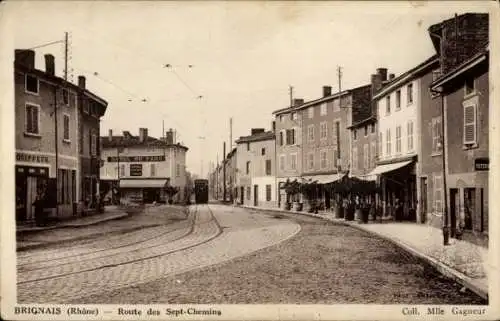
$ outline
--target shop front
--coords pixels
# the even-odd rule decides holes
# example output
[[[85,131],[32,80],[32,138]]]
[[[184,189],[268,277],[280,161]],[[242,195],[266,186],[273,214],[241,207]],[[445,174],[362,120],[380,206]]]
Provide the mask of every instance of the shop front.
[[[37,165],[35,166],[16,165],[15,168],[16,173],[15,177],[16,189],[16,221],[31,221],[35,219],[34,215],[35,211],[33,204],[36,200],[37,194],[47,190],[49,178],[49,166]]]
[[[120,179],[119,184],[121,199],[131,202],[138,203],[163,203],[167,202],[167,196],[165,189],[168,183],[168,179]]]

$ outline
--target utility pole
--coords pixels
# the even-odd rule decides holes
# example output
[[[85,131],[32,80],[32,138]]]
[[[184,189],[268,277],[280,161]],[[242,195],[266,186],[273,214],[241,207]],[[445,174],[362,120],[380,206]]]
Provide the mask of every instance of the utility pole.
[[[233,146],[232,133],[232,117],[230,117],[229,122],[229,146],[230,146],[229,150],[232,151]]]
[[[342,90],[341,81],[342,83],[342,67],[340,66],[338,66],[337,69],[338,82],[339,92],[343,91]]]
[[[65,45],[65,61],[64,76],[64,80],[67,81],[68,73],[68,32],[65,32],[65,41],[64,39]]]
[[[223,160],[222,164],[223,168],[223,201],[226,201],[226,142],[224,142],[223,145]]]
[[[293,105],[293,88],[294,90],[293,86],[290,85],[289,87],[290,107],[294,106]]]

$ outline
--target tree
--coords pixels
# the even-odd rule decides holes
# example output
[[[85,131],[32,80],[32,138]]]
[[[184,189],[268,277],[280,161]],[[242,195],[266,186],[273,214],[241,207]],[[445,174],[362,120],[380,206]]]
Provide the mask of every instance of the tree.
[[[297,180],[291,181],[288,178],[283,187],[284,188],[287,195],[288,196],[291,196],[292,198],[293,199],[295,195],[299,194],[301,190],[301,185]],[[287,201],[288,201],[288,197],[287,196]]]
[[[179,188],[174,186],[170,186],[170,185],[165,187],[165,193],[166,193],[168,197],[168,201],[171,205],[173,201],[172,199],[174,195],[175,196],[179,191]]]

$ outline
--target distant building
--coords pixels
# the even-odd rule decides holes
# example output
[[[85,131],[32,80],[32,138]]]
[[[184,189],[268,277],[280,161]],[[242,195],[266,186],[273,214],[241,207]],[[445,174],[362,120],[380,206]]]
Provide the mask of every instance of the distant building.
[[[488,45],[489,19],[488,14],[467,13],[444,21],[429,27],[429,33],[440,61],[441,69],[438,77],[432,82],[432,91],[441,94],[444,112],[444,143],[447,204],[440,197],[437,206],[448,206],[448,222],[451,228],[451,236],[455,238],[460,230],[488,234],[488,202],[489,138],[489,49]],[[443,191],[442,179],[438,183]]]
[[[158,202],[165,202],[169,200],[166,190],[167,186],[177,187],[180,191],[171,199],[175,202],[185,201],[186,173],[185,169],[187,148],[179,143],[175,143],[173,131],[169,130],[166,134],[166,139],[159,139],[148,136],[148,128],[139,128],[139,136],[134,136],[128,131],[124,131],[122,136],[113,136],[111,129],[108,136],[101,137],[103,165],[101,169],[101,177],[107,181],[106,186],[101,190],[105,194],[113,193],[113,188],[119,191],[121,200],[145,203]]]
[[[99,134],[99,120],[106,112],[107,102],[86,89],[81,77],[79,87],[55,75],[54,55],[45,54],[45,72],[35,68],[35,52],[31,50],[16,50],[14,66],[15,113],[16,179],[16,219],[19,221],[34,220],[33,203],[38,191],[46,190],[45,206],[52,209],[52,216],[76,216],[82,209],[95,208],[96,202],[95,188],[99,183],[99,173],[95,170],[100,164],[95,161],[100,159],[98,141],[94,139],[94,144],[90,147],[89,132],[81,132],[79,128],[86,128],[93,133]],[[93,184],[84,184],[86,175],[93,175]],[[82,117],[85,106],[92,106],[88,116]]]
[[[237,147],[237,173],[238,203],[245,205],[269,207],[275,207],[277,198],[275,159],[275,133],[271,131],[266,131],[262,128],[252,128],[250,136],[245,136],[241,137],[236,141]]]

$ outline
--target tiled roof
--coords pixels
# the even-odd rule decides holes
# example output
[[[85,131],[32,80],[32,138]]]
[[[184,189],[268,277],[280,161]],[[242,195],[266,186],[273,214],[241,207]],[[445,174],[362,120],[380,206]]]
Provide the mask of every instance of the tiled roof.
[[[274,132],[270,131],[266,132],[263,132],[248,136],[243,136],[236,140],[236,143],[242,143],[253,142],[258,141],[271,140],[275,139],[275,135]]]
[[[182,148],[187,151],[188,149],[187,147],[180,144],[181,143],[173,144],[168,144],[165,142],[156,138],[149,136],[147,137],[145,142],[141,142],[139,136],[129,135],[131,136],[112,136],[110,141],[109,136],[101,136],[100,139],[102,148],[128,147],[139,146],[144,145],[142,146],[161,147],[172,147],[174,146]]]

